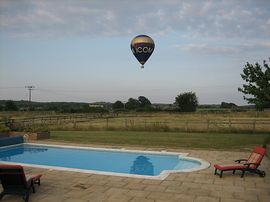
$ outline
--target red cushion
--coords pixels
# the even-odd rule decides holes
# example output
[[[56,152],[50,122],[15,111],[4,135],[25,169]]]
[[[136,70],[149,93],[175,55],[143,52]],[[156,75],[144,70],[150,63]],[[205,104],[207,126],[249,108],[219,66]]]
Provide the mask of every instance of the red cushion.
[[[4,164],[0,164],[0,168],[7,169],[22,169],[24,168],[20,165],[5,164]]]
[[[257,166],[253,165],[254,168],[258,167],[260,164],[266,152],[266,149],[262,147],[255,147],[249,157],[247,161],[247,163],[254,163],[258,164]]]
[[[37,180],[41,178],[42,174],[34,174],[36,175],[32,175],[31,177],[33,180]]]
[[[23,178],[25,178],[25,181],[33,180],[35,181],[40,179],[42,175],[43,174],[41,174],[25,175],[23,168],[21,165],[4,164],[0,164],[0,169],[7,169],[5,170],[12,169],[16,169],[21,171],[19,173],[15,173],[15,174],[19,174],[23,175]],[[3,173],[1,174],[7,174],[5,173],[1,172]]]
[[[38,180],[40,180],[40,179],[42,175],[43,174],[35,174],[33,175],[26,175],[26,180],[29,181],[33,180],[34,182]]]
[[[219,165],[215,164],[214,167],[219,170],[223,171],[227,170],[231,170],[242,169],[247,168],[247,166],[241,164],[237,164],[223,165]]]

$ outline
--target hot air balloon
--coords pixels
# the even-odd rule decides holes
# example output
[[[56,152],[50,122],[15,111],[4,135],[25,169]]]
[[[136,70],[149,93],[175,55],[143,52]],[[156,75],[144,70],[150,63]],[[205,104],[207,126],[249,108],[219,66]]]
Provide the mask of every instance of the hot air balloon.
[[[151,55],[153,53],[155,45],[153,39],[150,37],[146,35],[139,35],[132,39],[130,46],[131,46],[131,49],[134,55],[141,65],[142,65],[141,68],[144,68],[144,65]]]

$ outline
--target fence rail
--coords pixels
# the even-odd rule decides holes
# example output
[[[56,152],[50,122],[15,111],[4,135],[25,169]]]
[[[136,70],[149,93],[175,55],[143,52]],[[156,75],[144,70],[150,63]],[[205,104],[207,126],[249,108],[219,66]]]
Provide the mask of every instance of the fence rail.
[[[11,128],[22,127],[30,127],[39,125],[46,126],[52,129],[79,129],[85,130],[87,129],[92,130],[96,129],[111,130],[133,130],[171,131],[200,132],[209,132],[213,131],[222,132],[239,132],[243,131],[248,132],[270,132],[270,118],[245,118],[203,119],[175,119],[168,120],[161,117],[157,118],[153,116],[124,115],[118,116],[118,114],[88,114],[84,115],[75,115],[36,117],[20,119],[9,119],[4,121],[0,121],[0,124],[5,125]]]

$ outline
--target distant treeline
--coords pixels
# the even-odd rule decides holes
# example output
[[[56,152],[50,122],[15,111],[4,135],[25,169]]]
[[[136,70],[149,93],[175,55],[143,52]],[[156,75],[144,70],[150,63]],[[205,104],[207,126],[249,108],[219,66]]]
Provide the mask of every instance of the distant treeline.
[[[96,112],[98,113],[103,112],[107,112],[110,107],[109,104],[105,103],[97,105],[97,104],[92,107],[91,106],[91,105],[87,103],[73,102],[33,102],[29,103],[28,101],[22,101],[24,100],[19,101],[5,100],[0,100],[0,111],[53,111],[63,113],[81,113]]]
[[[74,102],[33,102],[29,103],[28,101],[20,100],[22,101],[4,100],[0,100],[0,111],[52,111],[62,113],[107,113],[112,111],[117,112],[133,111],[142,112],[151,112],[160,111],[175,112],[180,111],[175,104],[152,104],[146,97],[141,96],[137,99],[129,98],[128,102],[124,103],[120,101],[116,101],[115,103],[103,102],[90,103]],[[254,106],[243,106],[239,107],[233,103],[222,102],[220,105],[216,104],[210,105],[199,105],[197,110],[215,110],[217,111],[225,109],[230,109],[236,111],[240,111],[254,108]]]

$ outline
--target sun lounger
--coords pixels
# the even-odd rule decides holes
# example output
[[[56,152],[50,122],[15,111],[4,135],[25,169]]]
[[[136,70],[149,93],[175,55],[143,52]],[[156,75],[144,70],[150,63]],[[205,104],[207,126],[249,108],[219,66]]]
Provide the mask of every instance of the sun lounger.
[[[258,169],[263,158],[266,152],[266,149],[262,147],[255,147],[250,155],[248,159],[241,159],[235,160],[235,162],[231,164],[227,165],[220,165],[216,164],[214,165],[215,169],[215,175],[219,175],[221,179],[224,171],[233,171],[233,173],[234,175],[236,170],[242,171],[241,177],[243,177],[247,171],[248,172],[255,173],[262,177],[266,176],[265,175],[265,172]],[[219,173],[217,172],[220,171]]]
[[[12,194],[12,195],[16,194],[23,195],[25,202],[28,202],[30,190],[32,189],[33,193],[35,193],[35,189],[34,184],[36,184],[40,185],[40,179],[42,175],[41,174],[29,175],[25,175],[23,167],[19,165],[14,165],[0,164],[0,178],[3,189],[2,193],[0,193],[0,199],[2,199],[4,195]]]

